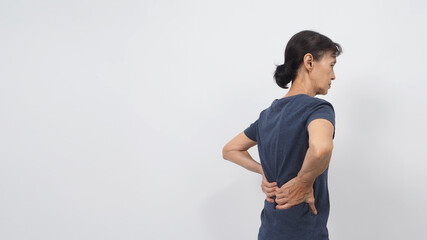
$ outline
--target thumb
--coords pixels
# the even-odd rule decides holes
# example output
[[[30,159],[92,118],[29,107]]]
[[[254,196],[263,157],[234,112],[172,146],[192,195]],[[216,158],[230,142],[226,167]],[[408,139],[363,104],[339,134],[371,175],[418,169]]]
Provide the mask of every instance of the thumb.
[[[314,201],[310,202],[309,201],[309,205],[313,214],[316,215],[317,215],[317,210],[315,206]]]

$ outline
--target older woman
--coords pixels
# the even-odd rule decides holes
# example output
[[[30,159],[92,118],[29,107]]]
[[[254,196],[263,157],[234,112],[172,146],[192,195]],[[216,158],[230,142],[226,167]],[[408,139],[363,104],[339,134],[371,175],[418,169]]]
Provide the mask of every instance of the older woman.
[[[259,117],[238,135],[225,145],[223,149],[223,158],[233,162],[251,171],[261,174],[263,178],[261,186],[267,197],[264,202],[264,207],[261,212],[261,223],[258,236],[258,240],[293,239],[297,240],[310,239],[329,239],[327,224],[330,209],[327,179],[328,168],[333,148],[333,141],[335,134],[335,113],[332,103],[314,96],[319,95],[326,95],[331,87],[331,81],[335,79],[334,68],[336,57],[342,53],[341,46],[322,34],[307,30],[295,34],[288,42],[285,51],[285,59],[284,64],[277,66],[274,76],[276,82],[279,87],[287,89],[287,84],[292,82],[291,87],[284,97],[274,99],[269,107],[260,112]],[[261,164],[255,161],[249,154],[247,150],[257,144]]]

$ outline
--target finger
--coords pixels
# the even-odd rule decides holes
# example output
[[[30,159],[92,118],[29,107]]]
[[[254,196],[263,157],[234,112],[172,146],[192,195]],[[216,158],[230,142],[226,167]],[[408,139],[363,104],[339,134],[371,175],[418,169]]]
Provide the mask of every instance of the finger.
[[[274,199],[273,199],[269,197],[268,197],[265,199],[269,202],[274,202]]]
[[[269,187],[273,187],[277,186],[277,183],[275,182],[268,182],[265,184]]]
[[[276,195],[275,202],[280,205],[284,205],[284,204],[288,203],[289,200],[285,198],[280,198],[277,196]]]
[[[309,205],[313,214],[316,215],[317,215],[317,210],[315,206],[314,202],[310,202],[312,203],[309,203]]]
[[[266,187],[270,187],[269,188],[277,186],[277,184],[275,182],[271,183],[264,179],[263,180],[261,184],[262,185]]]
[[[279,189],[276,191],[276,196],[279,196],[284,197],[290,194],[285,193],[283,190]]]
[[[270,189],[263,189],[263,191],[267,196],[271,197],[276,195],[276,191],[273,189],[274,190]]]
[[[274,208],[279,209],[283,209],[281,210],[285,209],[288,209],[292,207],[292,206],[294,206],[289,203],[285,203],[287,204],[280,205],[276,205],[276,207]]]
[[[262,185],[261,186],[262,190],[264,193],[268,193],[275,192],[275,188],[269,188]]]
[[[267,197],[271,197],[276,196],[276,192],[267,192],[263,191],[266,195]]]
[[[274,188],[265,188],[266,192],[271,193],[269,192],[274,192],[277,190]]]
[[[270,182],[272,183],[269,182],[265,179],[263,179],[263,185],[265,185],[267,187],[273,187],[277,185],[277,183],[275,182]]]
[[[275,192],[270,192],[272,193],[266,193],[267,197],[271,197],[275,196]]]
[[[282,187],[281,188],[277,188],[276,192],[277,191],[279,193],[284,193],[287,189]]]
[[[286,196],[277,194],[277,193],[276,191],[276,195],[275,195],[277,200],[284,200]]]

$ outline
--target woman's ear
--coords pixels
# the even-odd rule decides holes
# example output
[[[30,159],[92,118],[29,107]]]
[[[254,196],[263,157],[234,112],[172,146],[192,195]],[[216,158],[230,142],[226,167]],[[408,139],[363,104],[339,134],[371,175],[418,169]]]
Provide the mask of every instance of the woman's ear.
[[[308,53],[304,55],[303,61],[304,65],[307,69],[310,73],[311,72],[314,64],[314,59],[311,53]]]

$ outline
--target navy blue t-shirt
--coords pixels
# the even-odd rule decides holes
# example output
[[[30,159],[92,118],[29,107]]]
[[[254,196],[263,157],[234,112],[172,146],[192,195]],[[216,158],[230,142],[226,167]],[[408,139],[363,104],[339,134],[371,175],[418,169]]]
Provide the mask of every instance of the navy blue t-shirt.
[[[326,100],[304,94],[300,94],[274,100],[271,105],[259,113],[259,118],[243,131],[248,138],[257,142],[259,157],[266,179],[270,182],[276,181],[279,187],[296,176],[301,169],[309,144],[309,138],[307,129],[308,125],[312,120],[320,118],[329,120],[335,126],[335,115],[333,105]],[[261,213],[261,224],[258,236],[258,240],[294,240],[329,240],[327,222],[330,210],[327,178],[328,168],[316,178],[313,186],[317,215],[313,215],[308,204],[304,202],[288,209],[275,209],[277,203],[264,200],[264,207]],[[333,138],[336,134],[334,129]]]

